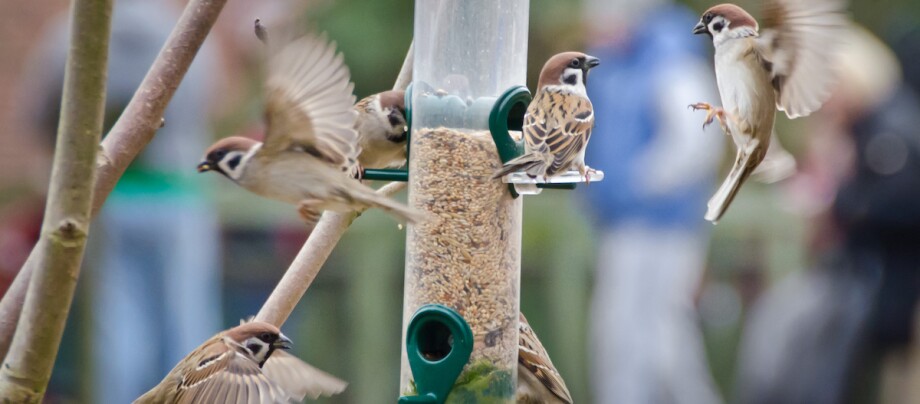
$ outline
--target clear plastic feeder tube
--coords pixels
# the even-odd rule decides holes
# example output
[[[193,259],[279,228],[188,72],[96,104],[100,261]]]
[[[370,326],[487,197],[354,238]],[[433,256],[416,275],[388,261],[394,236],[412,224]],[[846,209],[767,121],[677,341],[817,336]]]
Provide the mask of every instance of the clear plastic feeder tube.
[[[513,199],[506,184],[490,177],[502,164],[488,128],[489,115],[497,97],[510,87],[525,84],[529,0],[417,0],[414,31],[415,47],[412,95],[412,126],[409,168],[409,204],[430,214],[429,220],[408,228],[403,325],[404,335],[409,320],[418,308],[428,303],[437,303],[456,310],[472,328],[475,342],[473,352],[448,401],[452,402],[462,396],[480,402],[513,402],[517,367],[522,199]],[[414,385],[404,346],[400,390],[405,394],[413,394]]]

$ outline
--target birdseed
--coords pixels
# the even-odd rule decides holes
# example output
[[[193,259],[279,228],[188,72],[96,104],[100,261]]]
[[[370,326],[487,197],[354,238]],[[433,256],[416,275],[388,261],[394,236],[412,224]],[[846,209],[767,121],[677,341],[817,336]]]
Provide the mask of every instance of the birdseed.
[[[479,130],[464,131],[440,127],[415,130],[411,138],[409,205],[430,213],[429,220],[409,227],[405,280],[404,329],[411,317],[420,306],[431,303],[438,303],[454,309],[468,322],[475,336],[474,349],[464,374],[471,369],[469,364],[489,362],[499,371],[508,371],[515,381],[517,367],[520,269],[521,199],[512,198],[506,185],[490,177],[502,165],[490,132]],[[408,386],[408,375],[403,374],[403,387]],[[513,389],[513,383],[507,383],[509,389]],[[513,395],[513,391],[500,393]]]

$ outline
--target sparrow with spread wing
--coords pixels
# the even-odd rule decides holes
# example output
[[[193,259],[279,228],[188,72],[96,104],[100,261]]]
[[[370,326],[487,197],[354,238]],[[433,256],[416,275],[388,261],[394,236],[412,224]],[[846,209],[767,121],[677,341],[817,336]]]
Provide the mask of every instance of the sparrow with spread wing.
[[[532,178],[540,178],[544,180],[572,169],[576,170],[587,179],[590,169],[584,162],[585,151],[594,125],[594,117],[593,108],[586,92],[585,84],[589,70],[599,64],[599,59],[577,52],[564,52],[551,57],[544,66],[539,77],[537,93],[527,109],[524,119],[523,134],[525,150],[523,155],[509,161],[500,169],[493,174],[493,178],[498,178],[513,172],[524,171]]]
[[[547,352],[524,316],[520,313],[519,332],[518,377],[517,390],[516,394],[518,403],[547,403],[572,404],[573,400],[561,376],[551,361]]]
[[[134,404],[222,403],[236,404],[249,403],[253,404],[298,403],[307,397],[312,398],[337,394],[344,390],[346,383],[311,366],[290,354],[278,350],[291,348],[291,341],[275,326],[262,322],[249,322],[222,332],[211,338],[180,361],[158,385],[136,400]]]
[[[820,108],[829,95],[829,88],[834,78],[832,62],[839,36],[847,23],[842,0],[764,0],[762,30],[751,15],[734,4],[721,4],[707,10],[693,29],[693,34],[706,34],[711,37],[715,50],[715,67],[722,108],[717,108],[705,103],[690,105],[695,109],[707,109],[706,124],[718,119],[724,131],[732,137],[738,150],[734,164],[726,179],[709,202],[705,219],[715,223],[722,217],[743,183],[763,161],[771,142],[776,110],[784,111],[790,119],[805,116]]]
[[[306,36],[287,43],[271,54],[268,67],[269,73],[265,85],[265,113],[266,134],[264,143],[242,137],[228,137],[217,142],[208,149],[204,159],[198,166],[199,172],[216,171],[253,193],[269,198],[298,205],[301,216],[309,222],[315,221],[323,210],[345,212],[374,207],[382,209],[402,220],[413,222],[420,220],[420,213],[378,194],[352,177],[360,151],[355,127],[358,114],[354,109],[353,85],[349,81],[349,71],[334,46],[322,37]]]

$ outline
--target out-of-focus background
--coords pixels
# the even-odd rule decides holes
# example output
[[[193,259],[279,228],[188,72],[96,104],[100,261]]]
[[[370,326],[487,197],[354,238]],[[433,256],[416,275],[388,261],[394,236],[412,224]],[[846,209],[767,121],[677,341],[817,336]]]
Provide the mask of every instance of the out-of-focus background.
[[[762,402],[767,403],[920,403],[920,352],[916,303],[920,279],[920,2],[913,0],[853,1],[852,18],[868,30],[847,34],[838,66],[844,78],[823,110],[805,119],[778,118],[778,137],[798,161],[798,173],[776,184],[747,183],[718,227],[704,222],[705,202],[726,171],[734,149],[717,130],[699,130],[704,115],[685,109],[690,101],[718,102],[711,67],[712,48],[707,38],[689,34],[700,12],[714,4],[704,1],[532,0],[527,75],[532,89],[544,60],[560,50],[584,50],[602,58],[587,84],[599,122],[587,163],[607,172],[608,180],[574,192],[550,191],[525,200],[521,305],[577,402],[658,403]],[[209,336],[256,312],[309,233],[292,208],[254,196],[215,176],[197,176],[193,166],[210,140],[231,134],[260,133],[260,64],[263,51],[252,32],[253,18],[277,22],[294,16],[329,34],[344,52],[359,98],[391,87],[412,36],[413,2],[398,0],[229,2],[166,117],[166,126],[112,195],[94,227],[80,288],[46,402],[123,402],[155,384],[180,357]],[[295,354],[351,383],[345,393],[326,402],[375,403],[397,399],[405,232],[377,211],[362,215],[348,231],[283,331],[295,340]],[[66,40],[66,2],[37,0],[0,5],[0,183],[0,291],[5,291],[37,238],[50,166]],[[116,0],[107,128],[131,95],[185,3],[180,1]],[[743,0],[740,4],[757,16],[759,2]]]

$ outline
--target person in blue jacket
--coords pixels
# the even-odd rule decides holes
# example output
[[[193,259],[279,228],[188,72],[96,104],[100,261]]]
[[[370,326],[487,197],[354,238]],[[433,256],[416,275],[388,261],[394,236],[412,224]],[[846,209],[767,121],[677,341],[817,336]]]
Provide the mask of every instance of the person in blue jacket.
[[[589,52],[604,61],[586,82],[598,122],[587,149],[586,163],[605,172],[605,180],[585,187],[599,236],[596,281],[593,295],[590,337],[594,399],[599,403],[721,403],[710,375],[692,301],[705,268],[710,226],[703,219],[707,200],[713,190],[725,140],[715,124],[705,131],[700,128],[700,116],[687,109],[689,104],[703,100],[719,104],[706,44],[689,33],[697,18],[691,10],[666,0],[633,1],[621,0],[588,0],[585,15],[591,28]]]

